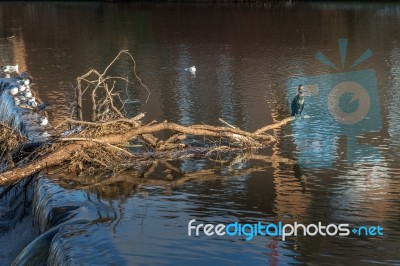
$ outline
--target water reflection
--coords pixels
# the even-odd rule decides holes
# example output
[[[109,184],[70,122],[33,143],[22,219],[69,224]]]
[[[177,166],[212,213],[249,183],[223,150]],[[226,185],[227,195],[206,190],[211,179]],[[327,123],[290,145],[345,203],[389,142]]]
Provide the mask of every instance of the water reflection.
[[[217,124],[220,117],[240,128],[254,130],[266,124],[279,121],[289,115],[288,100],[285,85],[289,77],[314,76],[330,73],[329,68],[315,60],[315,53],[321,49],[330,59],[339,58],[338,39],[349,38],[349,62],[353,62],[369,47],[375,55],[362,66],[376,71],[382,118],[382,130],[358,136],[357,144],[368,144],[380,150],[381,162],[354,164],[348,161],[346,148],[347,142],[338,126],[321,119],[297,120],[294,124],[271,132],[279,140],[253,157],[241,157],[229,162],[197,160],[186,160],[175,162],[161,162],[110,177],[75,178],[70,176],[51,181],[44,179],[37,185],[45,190],[40,192],[46,195],[34,204],[44,207],[43,213],[61,214],[63,210],[83,218],[59,232],[50,252],[53,261],[71,259],[83,264],[96,264],[103,256],[107,262],[128,263],[234,263],[238,261],[275,264],[326,263],[328,259],[332,264],[365,263],[396,263],[400,261],[398,243],[399,231],[399,140],[398,132],[400,120],[398,104],[400,41],[398,36],[399,8],[398,4],[345,5],[315,4],[294,5],[290,8],[254,6],[164,5],[107,5],[100,3],[18,3],[0,4],[0,37],[15,35],[14,40],[0,39],[1,60],[5,62],[22,64],[35,79],[36,87],[42,100],[53,104],[52,122],[56,124],[68,113],[74,94],[70,83],[90,68],[103,69],[121,49],[129,49],[137,59],[139,75],[153,93],[146,104],[147,94],[138,86],[129,91],[130,98],[138,100],[128,110],[131,115],[140,110],[145,112],[148,120],[170,120],[185,124],[202,123]],[[272,238],[259,238],[247,243],[243,239],[191,238],[186,237],[187,222],[192,218],[213,223],[237,221],[252,222],[256,220],[313,223],[319,221],[334,223],[381,224],[389,234],[380,239],[297,237],[285,242]],[[327,108],[321,103],[310,99],[304,113]],[[324,165],[322,169],[306,168],[301,156]],[[125,72],[127,61],[121,60],[114,72]],[[263,156],[291,158],[287,161],[262,160]],[[195,76],[183,70],[193,64],[198,69]],[[47,227],[47,218],[42,215],[41,226]]]
[[[274,239],[269,240],[261,238],[248,243],[253,249],[247,251],[241,248],[241,240],[236,241],[220,238],[188,238],[182,233],[186,231],[185,225],[192,218],[213,223],[240,220],[240,221],[255,222],[259,219],[270,221],[274,219],[269,215],[265,216],[265,207],[271,209],[271,202],[265,202],[261,196],[269,186],[270,178],[266,181],[264,176],[256,173],[263,173],[270,168],[262,163],[272,163],[280,165],[293,164],[292,160],[274,156],[265,156],[250,154],[245,154],[231,158],[221,165],[216,165],[211,161],[188,160],[171,162],[159,161],[143,167],[143,169],[126,171],[110,178],[98,177],[81,177],[65,176],[55,181],[65,188],[84,190],[96,198],[110,206],[114,214],[109,227],[101,230],[111,231],[114,236],[112,243],[114,251],[128,261],[133,261],[135,257],[146,258],[146,262],[159,263],[165,262],[194,263],[192,254],[204,254],[195,256],[197,263],[217,262],[226,263],[233,263],[237,258],[237,251],[241,252],[240,256],[254,262],[270,261],[271,263],[290,262],[293,255],[287,245]],[[218,246],[235,250],[230,252],[228,256],[220,257],[212,244],[215,240]],[[254,251],[269,254],[266,259],[254,257]],[[182,172],[182,165],[193,165],[192,169],[186,168],[188,172]],[[161,243],[157,247],[153,246],[154,241]],[[135,243],[128,244],[132,238],[136,239]],[[277,258],[282,254],[287,254],[282,259]],[[64,239],[63,243],[69,243],[69,239]],[[215,197],[220,198],[216,203]],[[83,241],[81,245],[86,246]],[[68,250],[63,252],[69,254]]]
[[[182,46],[177,48],[179,52],[177,66],[178,64],[178,75],[176,85],[178,91],[175,94],[177,98],[177,103],[179,107],[180,112],[179,117],[179,122],[184,125],[189,125],[193,124],[193,117],[191,113],[193,109],[193,105],[196,100],[195,98],[196,90],[194,85],[194,81],[196,77],[196,73],[190,73],[184,69],[194,64],[190,61],[188,57],[188,52],[186,47]]]
[[[398,88],[400,87],[400,45],[398,45],[391,51],[390,62],[391,81],[392,85],[389,91],[389,95],[390,100],[388,104],[389,106],[388,110],[389,114],[388,117],[389,123],[389,127],[388,131],[390,135],[391,144],[398,148],[400,144],[400,134],[399,136],[400,128],[400,114],[397,104],[400,100],[400,93]]]
[[[234,96],[235,92],[233,86],[234,84],[232,76],[232,61],[234,60],[231,56],[222,54],[219,59],[219,63],[217,67],[218,71],[217,72],[217,83],[218,85],[217,90],[219,94],[219,104],[222,108],[221,112],[221,116],[226,122],[233,124],[237,124],[234,120],[236,116],[233,109],[238,107],[235,105]]]

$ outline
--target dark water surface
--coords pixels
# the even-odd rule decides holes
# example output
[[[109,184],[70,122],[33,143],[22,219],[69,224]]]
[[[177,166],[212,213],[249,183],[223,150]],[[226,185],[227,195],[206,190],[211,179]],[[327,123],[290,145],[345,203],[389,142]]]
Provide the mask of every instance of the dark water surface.
[[[104,69],[120,50],[127,49],[133,53],[138,65],[138,73],[152,93],[146,104],[147,93],[137,85],[129,91],[131,98],[139,100],[129,105],[130,115],[144,110],[147,122],[168,120],[187,125],[198,123],[218,124],[219,117],[241,128],[252,131],[290,115],[285,81],[291,78],[344,72],[368,47],[374,55],[352,70],[376,70],[377,92],[381,122],[374,130],[367,130],[367,125],[355,129],[360,142],[368,143],[379,151],[379,161],[351,161],[341,129],[329,120],[319,119],[317,103],[306,105],[304,113],[311,116],[272,132],[277,138],[277,142],[257,154],[281,159],[272,162],[265,157],[245,156],[226,163],[191,159],[174,162],[158,162],[150,170],[125,172],[111,178],[77,178],[65,176],[42,179],[34,184],[32,208],[34,225],[25,218],[17,221],[11,232],[0,234],[0,264],[9,265],[27,243],[34,239],[38,231],[48,233],[27,250],[32,253],[42,250],[49,258],[47,264],[83,265],[190,264],[269,264],[274,265],[297,264],[400,264],[400,107],[400,4],[321,4],[271,7],[267,6],[149,5],[116,5],[100,3],[47,3],[1,2],[0,7],[0,59],[3,64],[17,63],[32,75],[40,98],[53,104],[51,123],[57,124],[68,114],[74,97],[72,86],[76,78],[91,68]],[[279,237],[256,237],[247,242],[243,236],[231,237],[188,237],[187,224],[192,219],[208,223],[256,222],[347,223],[353,226],[378,225],[384,228],[384,237],[339,236],[291,237],[284,241]],[[340,67],[339,39],[348,39],[347,58],[343,68],[333,69],[316,60],[315,55],[319,50]],[[303,153],[302,147],[308,136],[318,137],[311,154]],[[128,60],[121,60],[114,72],[125,73],[130,65]],[[198,69],[195,76],[184,69],[193,65]],[[25,243],[16,244],[15,237],[25,235]],[[368,154],[359,153],[357,158],[368,158]],[[298,160],[295,164],[282,158]]]

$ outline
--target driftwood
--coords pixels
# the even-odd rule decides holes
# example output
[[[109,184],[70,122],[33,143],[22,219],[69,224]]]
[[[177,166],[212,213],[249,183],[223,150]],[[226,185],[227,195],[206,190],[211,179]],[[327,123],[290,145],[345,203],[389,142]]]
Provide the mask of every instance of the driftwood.
[[[124,110],[125,104],[130,101],[129,97],[122,98],[117,88],[122,86],[117,82],[123,82],[123,87],[134,84],[127,78],[107,76],[108,70],[123,55],[127,55],[134,62],[133,73],[141,86],[145,88],[149,96],[150,92],[136,74],[136,63],[132,56],[126,51],[121,51],[103,72],[92,69],[77,79],[76,96],[76,102],[72,112],[75,119],[69,118],[55,127],[54,137],[47,143],[24,144],[19,147],[18,152],[12,152],[14,156],[8,156],[6,160],[10,161],[14,158],[14,162],[7,162],[8,169],[0,173],[0,186],[15,183],[23,178],[53,167],[61,167],[73,173],[101,171],[107,169],[112,170],[119,169],[124,165],[156,158],[179,158],[188,154],[199,153],[210,158],[213,154],[229,151],[241,152],[261,148],[276,140],[272,135],[265,134],[269,130],[278,128],[295,119],[290,117],[272,125],[265,126],[253,132],[244,131],[219,118],[219,121],[225,126],[199,125],[184,126],[171,122],[152,122],[148,124],[142,123],[146,114],[141,113],[132,118],[126,118]],[[90,121],[83,121],[82,104],[85,95],[89,95],[92,113]],[[10,154],[10,148],[15,147],[16,142],[22,144],[21,137],[9,138],[10,132],[6,130],[7,139],[14,140],[2,153]],[[195,138],[202,139],[205,145],[201,147],[192,145]],[[159,136],[161,131],[167,137],[163,140]]]
[[[205,125],[182,126],[171,122],[164,122],[146,126],[138,126],[134,125],[130,130],[119,134],[107,135],[98,138],[82,137],[67,137],[57,139],[52,145],[58,148],[31,162],[27,163],[22,166],[13,168],[0,174],[0,185],[9,184],[43,170],[63,163],[69,160],[76,151],[81,151],[100,146],[105,146],[115,153],[120,153],[121,157],[126,157],[132,160],[137,155],[117,146],[128,143],[133,139],[163,131],[169,131],[175,133],[165,141],[159,140],[153,144],[153,149],[165,150],[165,145],[174,142],[170,139],[180,140],[179,136],[185,135],[214,137],[220,139],[227,139],[231,143],[233,147],[243,147],[241,149],[258,148],[266,145],[275,140],[272,136],[259,133],[253,133],[234,128]],[[172,145],[171,148],[183,148],[182,141],[177,144]],[[97,123],[96,127],[101,127],[103,123]],[[292,119],[285,119],[286,123]],[[278,126],[271,125],[271,129]],[[277,125],[282,126],[281,121]],[[53,150],[51,147],[47,150]],[[111,123],[105,122],[109,125]],[[258,130],[255,132],[262,132]]]

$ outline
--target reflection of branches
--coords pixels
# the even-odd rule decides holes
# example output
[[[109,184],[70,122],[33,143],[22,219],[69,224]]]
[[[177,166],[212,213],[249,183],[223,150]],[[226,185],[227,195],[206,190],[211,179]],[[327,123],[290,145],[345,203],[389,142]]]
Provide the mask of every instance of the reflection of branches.
[[[304,193],[306,190],[307,177],[304,173],[303,169],[302,169],[301,165],[300,165],[296,163],[296,164],[293,165],[294,176],[300,181],[301,186],[303,190]]]
[[[160,160],[156,160],[149,163],[145,169],[137,170],[129,170],[121,172],[111,177],[104,177],[100,176],[90,177],[63,176],[59,181],[61,185],[68,188],[81,189],[96,192],[101,196],[107,198],[124,197],[128,197],[134,193],[141,191],[144,186],[158,186],[165,187],[167,191],[183,185],[188,182],[200,182],[224,178],[226,178],[226,174],[221,175],[221,166],[202,169],[191,172],[184,172],[178,167],[173,164],[177,161]],[[233,165],[240,161],[257,161],[269,163],[274,163],[295,164],[296,162],[292,160],[278,156],[267,156],[252,154],[241,154],[226,162],[222,167],[228,172],[230,177],[248,175],[254,172],[265,170],[266,165],[250,165],[246,168],[242,168],[236,169]]]
[[[297,162],[294,160],[290,159],[275,155],[273,156],[268,156],[256,154],[248,153],[244,154],[240,154],[237,156],[236,156],[234,161],[243,160],[254,160],[266,162],[271,163],[281,163],[294,164]]]

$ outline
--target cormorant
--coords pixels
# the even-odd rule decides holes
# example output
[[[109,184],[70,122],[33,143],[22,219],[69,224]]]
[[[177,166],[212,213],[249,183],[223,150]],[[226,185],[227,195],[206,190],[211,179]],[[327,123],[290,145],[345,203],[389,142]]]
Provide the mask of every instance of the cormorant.
[[[302,90],[302,85],[299,85],[297,94],[294,98],[291,105],[291,116],[301,115],[302,112],[304,108],[304,100],[305,102],[304,96]]]

